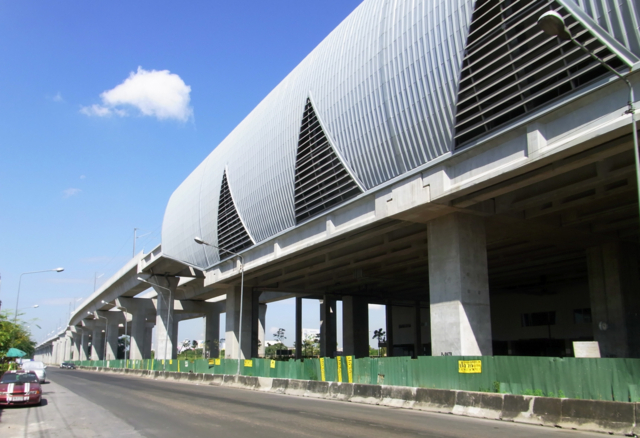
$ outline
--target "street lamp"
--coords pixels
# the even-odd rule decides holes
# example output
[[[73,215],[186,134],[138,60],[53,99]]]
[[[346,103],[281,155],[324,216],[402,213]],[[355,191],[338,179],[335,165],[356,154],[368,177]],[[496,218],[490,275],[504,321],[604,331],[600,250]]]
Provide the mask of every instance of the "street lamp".
[[[638,141],[635,116],[635,110],[634,103],[635,101],[633,88],[630,82],[616,70],[607,64],[581,43],[572,37],[571,31],[567,28],[563,18],[560,14],[555,11],[548,11],[540,16],[537,23],[546,35],[555,36],[564,41],[571,41],[585,51],[589,56],[615,75],[627,85],[629,89],[628,111],[625,112],[631,115],[632,123],[632,133],[634,146],[634,150],[638,195],[640,198],[640,157],[638,147]]]
[[[194,241],[199,244],[209,246],[225,252],[238,257],[240,260],[241,266],[241,283],[240,310],[239,324],[238,347],[238,351],[237,355],[238,359],[237,370],[237,375],[240,375],[240,366],[242,343],[242,335],[243,303],[243,294],[244,272],[244,259],[241,255],[223,248],[206,242],[199,237],[194,237]]]
[[[165,338],[164,353],[163,366],[163,370],[166,370],[166,364],[165,364],[167,353],[167,347],[170,334],[169,330],[173,330],[171,318],[171,305],[168,304],[172,302],[172,291],[171,289],[148,281],[138,276],[137,280],[151,285],[155,287],[158,287],[169,291],[169,300],[167,303],[167,326],[166,328],[167,332]]]
[[[92,315],[94,315],[94,319],[102,318],[106,320],[105,331],[104,344],[103,363],[103,367],[105,364],[106,359],[107,361],[107,351],[108,331],[108,327],[109,323],[108,322],[108,318],[103,316],[98,315],[97,312]],[[87,313],[92,314],[91,312],[87,312]]]
[[[19,284],[16,301],[16,309],[14,317],[14,325],[15,325],[17,321],[18,309],[19,299],[21,284],[21,280],[23,275],[34,274],[38,273],[51,272],[61,272],[65,269],[61,267],[59,268],[52,269],[37,271],[25,272],[20,275]]]

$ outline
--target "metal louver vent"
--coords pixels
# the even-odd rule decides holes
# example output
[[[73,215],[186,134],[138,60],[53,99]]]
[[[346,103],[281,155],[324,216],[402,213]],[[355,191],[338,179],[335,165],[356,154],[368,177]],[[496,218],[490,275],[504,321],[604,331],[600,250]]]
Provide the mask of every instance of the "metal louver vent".
[[[218,247],[224,249],[234,252],[238,252],[252,245],[253,243],[239,216],[232,198],[231,193],[227,179],[227,175],[225,170],[223,177],[220,192],[218,211]],[[221,260],[231,257],[233,255],[221,250],[219,250]]]
[[[561,14],[574,37],[594,52],[612,67],[617,69],[623,66],[623,62],[594,37],[562,7],[557,2],[548,0],[479,0],[473,15],[463,63],[456,111],[455,140],[456,149],[496,128],[531,112],[555,99],[568,94],[586,83],[608,72],[574,43],[545,35],[537,25],[537,20],[545,11],[554,10]]]
[[[297,222],[318,214],[361,193],[359,187],[348,172],[331,146],[320,124],[310,100],[307,100],[301,125],[296,160],[295,177],[295,213]]]

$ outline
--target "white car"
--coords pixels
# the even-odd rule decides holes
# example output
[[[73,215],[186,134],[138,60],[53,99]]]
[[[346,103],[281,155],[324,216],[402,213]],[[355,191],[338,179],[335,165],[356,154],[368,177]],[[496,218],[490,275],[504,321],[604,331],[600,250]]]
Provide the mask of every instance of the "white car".
[[[46,373],[45,371],[46,367],[43,362],[37,361],[27,361],[22,363],[22,369],[35,372],[39,379],[41,383],[44,383],[46,378]]]

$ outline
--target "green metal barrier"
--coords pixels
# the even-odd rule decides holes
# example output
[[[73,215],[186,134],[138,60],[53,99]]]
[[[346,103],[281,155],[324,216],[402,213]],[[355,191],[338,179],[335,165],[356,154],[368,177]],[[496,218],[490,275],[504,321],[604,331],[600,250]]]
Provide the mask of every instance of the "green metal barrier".
[[[331,382],[345,382],[445,389],[450,389],[586,399],[640,402],[640,359],[603,358],[599,359],[507,356],[465,357],[444,356],[440,357],[422,356],[417,359],[403,357],[354,359],[349,357],[279,361],[268,359],[253,359],[249,362],[241,361],[240,375],[277,378],[311,380],[323,380],[322,371],[324,367],[324,380]],[[187,361],[169,360],[148,360],[72,361],[81,366],[159,370],[215,374],[237,374],[237,359],[219,359]],[[472,364],[472,372],[461,372],[460,363]]]

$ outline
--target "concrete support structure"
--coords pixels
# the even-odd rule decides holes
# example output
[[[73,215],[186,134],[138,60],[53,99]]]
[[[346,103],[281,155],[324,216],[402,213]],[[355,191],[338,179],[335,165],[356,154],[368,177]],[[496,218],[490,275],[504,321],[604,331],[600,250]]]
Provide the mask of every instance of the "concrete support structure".
[[[414,357],[424,355],[422,337],[422,332],[421,309],[420,302],[416,300],[414,307],[414,321],[412,325],[414,333]]]
[[[156,323],[152,322],[146,321],[144,333],[143,349],[142,354],[143,359],[150,359],[151,357],[152,346],[153,336],[153,329]]]
[[[218,358],[220,351],[219,345],[220,333],[220,311],[211,311],[206,314],[205,319],[205,345],[208,346],[209,352],[209,357],[214,358]]]
[[[104,330],[107,324],[101,324],[97,321],[94,321],[93,328],[92,337],[92,341],[91,360],[103,360],[104,356],[104,344],[105,340],[104,335]]]
[[[337,349],[337,335],[336,300],[333,298],[325,295],[320,302],[320,353],[321,357],[334,357]]]
[[[240,331],[240,287],[237,286],[227,292],[226,309],[226,321],[225,350],[226,358],[235,359],[238,357],[238,335]],[[242,338],[241,359],[250,358],[252,341],[251,337],[252,329],[252,298],[250,289],[246,289],[244,294],[242,330]]]
[[[587,254],[592,323],[594,338],[599,344],[601,357],[640,357],[640,340],[638,335],[640,331],[640,295],[638,291],[640,286],[639,263],[638,249],[636,245],[629,243],[612,242],[588,249]]]
[[[296,297],[295,300],[295,358],[300,359],[302,355],[302,346],[303,342],[302,337],[302,297]]]
[[[393,320],[393,307],[391,303],[392,302],[388,302],[385,307],[386,332],[387,357],[393,357],[393,348],[394,340],[393,342],[394,337],[393,335],[394,331]]]
[[[84,361],[88,360],[89,354],[88,356],[89,336],[89,331],[84,328],[79,328],[80,332],[80,343],[79,356],[79,360]]]
[[[260,303],[259,301],[261,293],[260,291],[252,291],[251,294],[251,357],[255,358],[259,357],[260,351],[263,346],[264,338],[261,342],[260,337],[260,329],[261,325],[260,318]]]
[[[72,357],[73,351],[73,334],[69,329],[65,334],[64,358],[64,361],[72,360],[74,358]]]
[[[125,319],[118,312],[98,311],[97,313],[99,316],[107,318],[106,322],[106,356],[103,360],[113,360],[117,359],[119,329],[119,323]]]
[[[156,347],[158,351],[156,353],[156,359],[173,359],[176,354],[176,340],[174,336],[173,317],[173,312],[175,296],[175,292],[179,281],[179,277],[168,277],[152,276],[149,280],[158,295],[155,301],[156,309]]]
[[[265,325],[267,308],[267,304],[261,303],[260,305],[259,303],[258,332],[259,347],[258,350],[258,357],[265,357],[266,328]]]
[[[146,359],[150,358],[149,354],[145,355],[145,336],[147,325],[147,318],[155,316],[155,309],[151,300],[139,298],[121,298],[116,299],[117,306],[126,309],[127,314],[131,316],[126,318],[131,321],[129,327],[130,343],[128,359],[137,360]]]
[[[432,355],[492,355],[492,342],[485,231],[483,218],[477,216],[455,213],[432,220],[428,224],[428,246]]]
[[[357,358],[365,357],[369,357],[368,314],[368,304],[365,298],[356,296],[343,296],[343,349],[344,355],[351,355]]]

